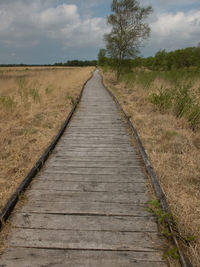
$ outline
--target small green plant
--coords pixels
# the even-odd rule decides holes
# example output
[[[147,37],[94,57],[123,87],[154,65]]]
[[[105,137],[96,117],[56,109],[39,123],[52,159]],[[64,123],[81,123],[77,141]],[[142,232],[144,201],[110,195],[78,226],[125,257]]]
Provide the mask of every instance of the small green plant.
[[[22,102],[26,103],[28,99],[29,90],[28,89],[28,84],[26,79],[22,77],[21,76],[18,80],[17,78],[18,86],[18,94],[20,95],[21,99]]]
[[[137,75],[137,83],[141,85],[144,89],[146,89],[150,88],[151,84],[154,82],[156,75],[157,74],[153,72],[139,71]]]
[[[196,239],[196,237],[192,235],[187,235],[189,236],[184,237],[184,240],[187,245],[189,245],[189,243],[195,241]]]
[[[135,84],[136,82],[136,73],[132,72],[125,72],[127,73],[123,73],[120,77],[120,81],[124,82],[128,85],[131,86]]]
[[[166,228],[164,229],[160,232],[164,235],[169,237],[172,236],[172,235],[168,229]]]
[[[172,236],[172,234],[169,230],[169,228],[168,226],[172,220],[172,215],[169,213],[165,212],[161,209],[160,204],[158,200],[153,200],[149,202],[148,203],[148,207],[147,211],[151,212],[152,213],[156,216],[161,229],[161,233],[166,237],[168,238]],[[163,256],[164,258],[168,257],[172,257],[174,259],[179,259],[179,256],[177,247],[169,247],[165,252]]]
[[[2,106],[4,108],[9,109],[13,109],[16,105],[16,104],[13,97],[9,96],[0,96],[0,106]]]
[[[31,83],[29,87],[28,93],[32,98],[35,103],[39,103],[41,99],[40,100],[39,89],[39,82],[37,81],[35,81]]]
[[[46,86],[45,92],[47,96],[48,95],[52,93],[53,92],[53,88],[50,84],[47,88]]]
[[[40,101],[40,96],[37,88],[30,88],[29,91],[29,95],[31,96],[35,103],[39,103]]]
[[[101,68],[103,72],[104,73],[110,70],[111,68],[109,65],[105,64],[106,65],[102,65]]]
[[[172,95],[170,90],[168,89],[163,90],[163,87],[161,87],[158,93],[152,93],[149,98],[149,100],[150,102],[158,107],[160,111],[164,111],[168,109],[172,106]]]
[[[16,131],[16,135],[18,136],[29,135],[35,134],[39,131],[35,128],[31,127],[23,127],[25,128],[21,128]]]
[[[165,251],[163,258],[164,256],[164,258],[171,257],[172,257],[172,258],[177,260],[178,258],[179,260],[179,256],[177,247],[172,247],[168,249]]]
[[[189,94],[189,89],[191,88],[191,84],[189,83],[187,84],[182,86],[177,89],[176,92],[174,100],[174,113],[176,117],[180,118],[188,112],[191,107],[193,103],[191,102],[193,102]]]
[[[200,124],[200,105],[196,104],[193,104],[188,112],[187,117],[187,119],[192,129],[195,130]]]
[[[170,213],[166,212],[165,212],[161,209],[160,204],[158,200],[153,200],[147,203],[148,205],[147,211],[153,213],[157,218],[158,222],[162,229],[163,233],[167,233],[168,237],[169,235],[168,228],[168,224],[169,224],[172,218],[172,215]]]
[[[53,127],[52,123],[46,122],[42,125],[43,127],[44,128],[52,129]]]
[[[179,134],[175,131],[166,131],[165,134],[165,138],[167,138],[169,140],[178,135]]]
[[[76,101],[74,97],[72,96],[67,92],[65,96],[66,100],[69,100],[71,105],[74,106],[76,103]]]

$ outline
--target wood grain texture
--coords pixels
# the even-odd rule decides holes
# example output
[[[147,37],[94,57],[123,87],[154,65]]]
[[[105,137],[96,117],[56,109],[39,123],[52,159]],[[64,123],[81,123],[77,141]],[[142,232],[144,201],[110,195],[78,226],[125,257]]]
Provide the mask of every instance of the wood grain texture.
[[[146,178],[143,172],[140,158],[137,151],[132,145],[126,127],[120,117],[113,101],[102,85],[100,75],[96,71],[93,77],[87,84],[81,103],[68,128],[30,189],[26,194],[28,199],[27,203],[21,208],[16,211],[12,218],[13,229],[8,238],[9,247],[0,258],[0,266],[18,267],[31,266],[68,266],[73,267],[77,266],[88,267],[130,267],[135,266],[146,267],[168,266],[162,256],[165,249],[165,242],[159,233],[155,218],[146,211],[146,202],[150,200],[150,195],[146,183]]]
[[[23,267],[30,267],[35,266],[44,267],[64,267],[62,266],[69,267],[114,267],[118,266],[122,267],[162,267],[166,266],[165,262],[160,261],[160,252],[140,252],[128,251],[124,252],[118,251],[92,251],[56,250],[37,249],[31,248],[16,248],[15,250],[11,249],[7,250],[4,257],[4,263],[0,264],[0,266],[4,266],[14,267],[18,266]],[[6,264],[9,263],[9,265]]]

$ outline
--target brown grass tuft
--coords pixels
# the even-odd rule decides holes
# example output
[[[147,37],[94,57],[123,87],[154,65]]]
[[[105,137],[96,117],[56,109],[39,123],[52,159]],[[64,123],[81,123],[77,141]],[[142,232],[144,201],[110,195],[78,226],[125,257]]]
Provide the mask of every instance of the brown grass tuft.
[[[1,73],[0,76],[0,210],[39,157],[55,135],[66,118],[81,90],[83,84],[89,77],[94,68],[93,67],[75,68],[51,68],[41,68],[35,67],[21,68],[0,68]]]

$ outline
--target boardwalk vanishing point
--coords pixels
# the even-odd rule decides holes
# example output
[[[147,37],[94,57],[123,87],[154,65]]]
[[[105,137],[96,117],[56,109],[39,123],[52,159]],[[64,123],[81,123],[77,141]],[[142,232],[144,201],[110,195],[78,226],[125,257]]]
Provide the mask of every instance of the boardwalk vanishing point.
[[[169,266],[163,258],[165,243],[162,236],[159,232],[155,217],[146,211],[146,203],[151,199],[144,172],[143,173],[140,157],[133,145],[125,125],[119,114],[115,104],[103,85],[99,74],[96,70],[93,77],[86,85],[81,102],[67,129],[42,170],[36,177],[26,194],[27,200],[24,206],[16,210],[11,217],[12,229],[7,241],[8,247],[0,257],[0,267],[50,266],[89,267],[148,267]]]

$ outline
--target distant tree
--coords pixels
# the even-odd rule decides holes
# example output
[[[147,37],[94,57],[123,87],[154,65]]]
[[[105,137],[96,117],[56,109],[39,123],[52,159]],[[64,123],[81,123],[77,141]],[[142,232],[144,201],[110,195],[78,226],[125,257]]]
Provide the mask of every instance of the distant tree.
[[[143,41],[149,37],[150,29],[147,23],[144,22],[144,21],[152,11],[152,6],[145,7],[147,8],[140,7],[138,0],[113,0],[111,7],[112,14],[107,18],[107,22],[112,28],[110,34],[105,34],[105,38],[107,51],[109,55],[114,61],[114,66],[117,71],[117,78],[119,78],[121,72],[123,67],[124,61],[126,59],[134,58],[136,56]]]
[[[99,66],[103,66],[106,62],[106,49],[100,49],[98,55],[98,64]]]
[[[78,67],[87,66],[96,66],[97,64],[97,60],[93,60],[89,61],[89,60],[84,61],[80,60],[72,60],[68,61],[65,63],[60,62],[58,63],[53,64],[56,66],[75,66],[73,67],[80,66]]]
[[[163,69],[164,71],[166,64],[167,53],[165,49],[162,50],[160,50],[155,54],[154,61],[154,68],[155,70],[159,69]]]
[[[153,69],[154,63],[154,57],[150,56],[151,57],[143,58],[141,64],[144,68],[145,67],[151,69]]]

